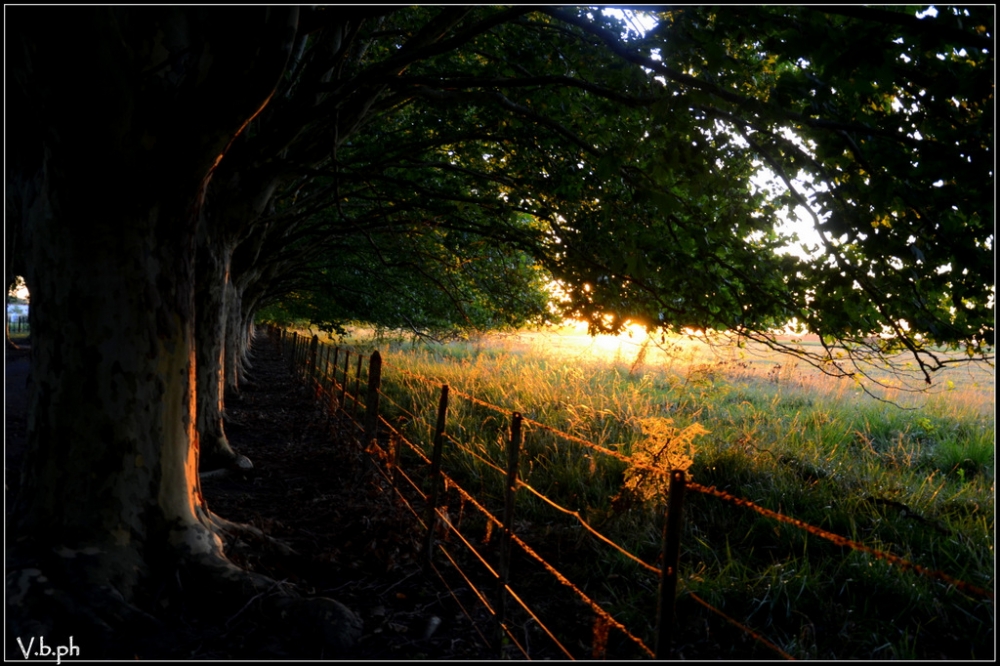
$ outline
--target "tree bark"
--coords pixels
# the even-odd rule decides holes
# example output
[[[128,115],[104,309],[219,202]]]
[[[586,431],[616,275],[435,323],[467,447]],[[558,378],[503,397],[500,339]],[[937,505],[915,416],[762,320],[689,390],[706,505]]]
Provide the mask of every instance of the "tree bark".
[[[211,191],[207,195],[202,211],[202,223],[199,229],[197,260],[197,336],[199,372],[198,379],[198,428],[202,449],[201,467],[203,471],[233,466],[245,469],[252,467],[250,461],[233,450],[224,431],[225,410],[224,406],[227,377],[233,377],[232,390],[238,390],[238,381],[243,375],[236,372],[245,366],[246,349],[240,357],[230,347],[233,322],[229,309],[240,306],[234,289],[233,256],[240,239],[249,235],[274,191],[274,178],[264,175],[267,169],[255,168],[252,149],[248,149],[249,139],[239,136],[213,175]]]
[[[16,8],[7,13],[14,44],[8,66],[30,104],[21,150],[38,152],[15,164],[40,164],[39,172],[20,174],[41,183],[37,197],[23,211],[32,301],[32,383],[29,394],[28,445],[7,560],[7,627],[10,636],[39,636],[57,645],[72,635],[91,657],[146,654],[159,627],[151,614],[166,600],[152,593],[174,579],[187,582],[182,588],[225,609],[240,609],[250,594],[271,582],[236,569],[225,557],[219,533],[227,527],[209,512],[201,496],[198,475],[194,269],[193,262],[198,211],[213,169],[231,140],[268,99],[284,67],[295,35],[296,8]],[[330,600],[317,600],[321,613],[334,615],[327,651],[342,649],[356,639],[361,625],[349,610]]]
[[[201,453],[199,469],[203,471],[228,468],[235,465],[240,458],[230,445],[224,429],[224,379],[226,328],[227,323],[226,296],[229,287],[232,247],[225,240],[208,234],[203,223],[199,236],[196,263],[197,284],[196,297],[197,401],[197,424]]]
[[[244,341],[245,333],[242,327],[243,322],[242,313],[242,290],[239,284],[234,281],[229,284],[227,291],[226,324],[226,339],[225,390],[238,393],[240,389],[240,383],[246,374],[247,358],[247,346]]]

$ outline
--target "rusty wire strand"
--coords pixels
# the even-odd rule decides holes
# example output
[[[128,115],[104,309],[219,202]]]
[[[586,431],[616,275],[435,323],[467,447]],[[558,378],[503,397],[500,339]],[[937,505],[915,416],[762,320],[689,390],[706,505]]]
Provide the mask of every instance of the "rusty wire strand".
[[[378,391],[379,395],[399,410],[406,416],[415,421],[420,421],[429,425],[430,425],[424,418],[414,413],[403,407],[380,389]]]
[[[520,479],[516,479],[518,487],[523,487],[540,499],[558,511],[574,517],[583,527],[601,541],[644,568],[655,574],[662,575],[661,569],[648,564],[599,532],[591,526],[580,516],[578,511],[568,509],[559,505],[531,486]]]
[[[572,655],[544,623],[543,624],[531,609],[514,591],[510,586],[505,584],[504,588],[511,596],[528,614],[538,625],[543,631],[563,653],[569,660],[575,660]],[[524,656],[528,657],[527,652]]]
[[[625,627],[611,616],[601,607],[570,581],[536,553],[522,540],[511,533],[512,540],[557,578],[560,583],[569,587],[604,620],[621,631],[653,656],[653,654],[640,639],[631,635]],[[502,529],[503,525],[502,521],[480,504],[459,485],[442,473],[463,498],[469,502],[489,520]],[[491,575],[499,579],[499,575],[467,540],[455,526],[437,510],[439,516],[446,527],[458,536],[470,551],[471,550],[487,569]],[[545,625],[535,618],[544,631],[549,632]],[[524,608],[534,617],[536,616],[526,607]],[[510,590],[509,586],[505,585],[506,589]]]
[[[379,417],[380,422],[399,438],[402,443],[404,443],[412,449],[422,460],[426,464],[430,464],[430,460],[423,452],[421,447],[412,442],[389,422],[384,417],[380,416]]]
[[[447,433],[444,433],[445,438],[451,442],[460,450],[479,461],[486,466],[496,471],[505,476],[507,475],[507,471],[494,463],[486,459],[457,440]]]
[[[511,538],[513,542],[518,544],[526,553],[535,559],[562,584],[568,587],[586,604],[597,614],[610,624],[621,631],[628,637],[652,656],[655,654],[638,638],[632,635],[621,623],[616,620],[600,606],[533,550],[521,539],[517,535],[512,533]],[[494,515],[463,488],[443,472],[442,476],[453,487],[457,490],[460,496],[471,504],[477,509],[489,520],[502,529],[504,526],[501,520]]]
[[[479,626],[457,596],[451,589],[440,570],[432,562],[430,566],[448,590],[452,597],[459,606],[466,618],[470,621],[485,645],[491,646],[490,642],[479,629]],[[479,600],[487,609],[491,614],[495,615],[495,613],[488,603],[487,600],[480,595],[479,591],[472,582],[468,579],[447,550],[439,546],[452,565],[469,586]]]
[[[495,616],[496,612],[486,597],[473,582],[467,577],[465,572],[453,557],[449,551],[441,544],[437,544],[438,549],[444,554],[455,569],[461,576],[466,583],[482,604],[491,615]],[[431,567],[434,566],[432,561]]]
[[[717,614],[725,620],[767,647],[779,654],[786,660],[795,660],[795,658],[756,632],[750,629],[729,616],[722,611],[710,605],[694,593],[689,592],[688,596],[712,612]]]
[[[489,564],[485,558],[465,537],[451,522],[449,518],[443,513],[440,508],[436,508],[435,512],[442,525],[455,534],[462,542],[470,552],[472,552],[481,563],[493,577],[499,579],[499,575],[493,567]]]
[[[688,489],[715,497],[733,504],[750,509],[764,516],[793,526],[838,545],[869,554],[876,558],[898,566],[904,571],[911,570],[915,573],[950,584],[961,590],[993,600],[994,593],[948,575],[940,571],[926,568],[899,556],[873,548],[815,526],[798,519],[760,506],[749,500],[737,497],[712,486],[705,486],[692,482],[687,482]]]
[[[473,553],[480,562],[495,579],[499,580],[500,576],[479,552],[451,522],[440,509],[436,507],[435,512],[439,521],[451,532],[455,534],[469,551]],[[497,616],[495,612],[472,582],[467,578],[459,565],[449,556],[450,561],[463,576],[493,615]],[[500,623],[505,632],[526,658],[528,657],[526,650],[522,648],[505,624]],[[551,636],[551,632],[539,622],[546,632]],[[534,618],[534,614],[525,606],[526,611]],[[440,543],[436,546],[443,551],[444,547]],[[562,646],[556,641],[556,645]]]
[[[526,543],[515,534],[510,534],[512,541],[517,544],[529,555],[535,559],[562,584],[568,587],[598,615],[612,626],[618,629],[651,656],[655,658],[655,653],[639,638],[631,634],[626,627],[619,622],[568,579],[539,555]]]
[[[716,489],[689,482],[688,487],[696,491],[715,496],[731,503],[751,509],[766,517],[786,523],[841,546],[870,554],[877,558],[898,566],[905,571],[910,570],[922,576],[948,583],[963,591],[993,600],[996,596],[991,592],[973,584],[955,578],[943,572],[924,567],[899,556],[876,549],[827,531],[795,518],[759,506],[748,500],[742,499]],[[652,466],[637,463],[627,456],[531,419],[524,418],[523,422],[622,461],[638,469],[642,469],[666,477],[670,472]],[[454,393],[483,406],[508,415],[514,413],[501,407],[490,404],[462,392],[453,390]]]
[[[966,592],[993,600],[994,594],[977,586],[955,578],[940,571],[929,569],[898,556],[862,544],[797,519],[763,507],[715,488],[689,482],[688,488],[754,511],[761,515],[793,526],[843,547],[866,553],[900,567],[904,571],[910,570],[923,576],[939,580]],[[646,651],[651,657],[655,654],[639,639],[633,636],[619,623],[513,533],[510,537],[530,556],[534,558],[562,584],[571,588],[602,620],[617,628]],[[628,456],[525,417],[523,422],[619,460],[636,468],[667,476],[670,472],[651,466],[637,463]],[[788,659],[793,658],[757,634],[708,604],[691,592],[693,599]],[[450,486],[458,490],[459,494],[499,527],[503,527],[502,522],[481,505],[457,483],[442,472],[446,488]],[[526,487],[531,492],[557,509],[575,517],[582,525],[604,541],[608,540],[595,531],[575,512],[561,507],[519,479],[518,484]],[[512,411],[476,398],[464,392],[452,389],[453,394],[466,399],[473,403],[508,416],[513,415]],[[380,415],[379,420],[420,456],[425,463],[429,462],[422,450],[407,439]],[[440,383],[402,369],[397,369],[402,373],[437,387]],[[482,559],[452,524],[445,517],[443,523],[459,536],[476,555]],[[495,469],[500,469],[484,460],[448,436],[453,443]],[[639,560],[640,565],[655,572],[661,571]],[[412,416],[416,417],[390,399],[393,404]],[[439,544],[439,548],[454,562],[443,546]],[[359,404],[359,397],[351,395],[355,405]],[[360,428],[360,424],[348,415],[349,420]],[[513,642],[518,642],[504,627]],[[414,509],[406,502],[408,508],[417,515]],[[416,488],[415,484],[404,474],[408,481]],[[523,607],[534,617],[530,610],[522,603]],[[631,555],[619,548],[624,555]],[[339,388],[334,376],[334,385]],[[517,598],[508,585],[508,590]],[[547,630],[540,621],[539,626]]]

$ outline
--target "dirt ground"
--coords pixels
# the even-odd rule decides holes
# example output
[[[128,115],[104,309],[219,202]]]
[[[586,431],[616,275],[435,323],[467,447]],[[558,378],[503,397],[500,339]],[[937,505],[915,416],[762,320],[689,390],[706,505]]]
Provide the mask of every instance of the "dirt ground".
[[[229,520],[251,524],[294,548],[297,558],[273,558],[259,551],[231,555],[238,563],[278,580],[295,584],[301,593],[335,598],[359,614],[365,623],[364,636],[353,653],[340,658],[375,659],[475,659],[488,657],[475,629],[440,581],[422,574],[419,564],[420,536],[411,516],[377,474],[365,469],[367,455],[360,451],[353,428],[332,419],[304,387],[294,382],[274,346],[261,335],[256,341],[249,379],[238,396],[227,396],[227,434],[232,445],[256,465],[252,473],[202,480],[203,491],[211,509]],[[226,650],[226,656],[257,656],[253,630],[243,636],[249,643]],[[467,609],[474,605],[468,590],[453,590]]]
[[[313,654],[281,635],[250,605],[230,618],[202,618],[194,608],[162,620],[174,639],[137,658],[206,659],[483,659],[492,657],[470,620],[438,578],[423,575],[419,563],[420,536],[411,517],[379,478],[365,469],[365,459],[348,430],[329,417],[304,388],[293,381],[274,347],[262,336],[255,341],[251,372],[239,395],[227,395],[227,433],[234,448],[251,459],[254,470],[202,480],[203,492],[211,510],[228,520],[250,524],[291,547],[295,554],[280,554],[265,545],[240,541],[228,544],[229,557],[242,566],[275,579],[277,587],[293,587],[300,595],[329,597],[344,603],[364,621],[363,638],[348,655]],[[27,351],[6,352],[5,419],[5,508],[8,512],[18,488],[18,471],[24,447],[26,395],[24,388],[28,372]],[[468,589],[451,589],[474,617],[475,604]]]

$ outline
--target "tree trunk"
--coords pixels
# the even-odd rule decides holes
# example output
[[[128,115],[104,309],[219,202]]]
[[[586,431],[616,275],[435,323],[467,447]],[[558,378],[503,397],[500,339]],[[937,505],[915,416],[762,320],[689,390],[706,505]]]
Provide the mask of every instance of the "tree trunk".
[[[254,334],[252,313],[244,312],[244,293],[245,287],[242,280],[236,279],[230,283],[227,301],[226,352],[226,391],[239,392],[241,384],[245,379],[250,366],[250,347]]]
[[[201,449],[200,470],[205,471],[227,468],[245,460],[244,468],[250,463],[239,456],[229,444],[224,427],[224,376],[227,315],[226,300],[230,275],[231,246],[223,240],[209,236],[203,229],[199,236],[196,264],[197,282],[196,300],[197,382],[197,427]]]
[[[236,381],[232,388],[238,389],[239,371],[245,364],[246,349],[240,357],[229,348],[233,324],[230,315],[231,308],[240,306],[234,290],[233,255],[239,239],[250,233],[275,189],[274,177],[254,178],[267,169],[254,169],[252,149],[248,148],[250,140],[240,136],[230,147],[225,159],[213,175],[211,192],[207,196],[202,212],[202,224],[199,230],[197,261],[197,335],[199,372],[198,377],[198,429],[201,440],[201,470],[205,471],[227,467],[252,468],[250,461],[231,448],[224,430],[226,378],[230,376]],[[231,365],[234,369],[231,375],[226,372]]]
[[[7,613],[9,637],[42,636],[48,643],[86,645],[87,658],[156,656],[160,626],[150,613],[181,602],[232,614],[271,581],[240,571],[225,558],[219,532],[228,526],[207,511],[199,487],[193,257],[198,210],[213,169],[233,136],[266,101],[283,69],[294,35],[297,9],[48,8],[15,7],[7,12],[15,41],[7,64],[30,106],[20,112],[31,140],[18,145],[39,165],[37,197],[22,209],[32,298],[32,383],[29,394],[28,445],[7,560]],[[332,600],[285,600],[271,602],[289,618],[300,601],[331,619],[324,634],[328,655],[356,640],[361,626],[352,613]]]
[[[225,378],[225,387],[226,391],[240,392],[240,380],[244,377],[247,360],[243,340],[244,332],[241,328],[242,322],[242,294],[238,284],[234,281],[229,284],[227,291],[226,323]]]

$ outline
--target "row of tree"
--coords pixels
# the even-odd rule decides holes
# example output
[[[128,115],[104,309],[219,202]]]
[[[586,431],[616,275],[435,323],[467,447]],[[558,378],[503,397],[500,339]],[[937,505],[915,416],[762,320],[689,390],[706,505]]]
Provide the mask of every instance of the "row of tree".
[[[14,631],[87,632],[112,647],[123,624],[150,623],[148,590],[163,590],[176,576],[211,583],[199,588],[222,605],[235,601],[212,592],[267,584],[228,563],[218,534],[237,528],[211,513],[199,493],[198,464],[225,465],[236,460],[222,426],[225,387],[237,389],[256,315],[307,317],[328,326],[356,319],[417,331],[512,326],[547,317],[549,281],[560,286],[562,314],[589,321],[594,330],[616,331],[631,319],[653,328],[727,330],[780,348],[774,329],[794,320],[827,343],[807,359],[837,375],[858,371],[848,360],[906,350],[926,377],[952,360],[930,344],[964,348],[970,358],[989,358],[993,343],[993,14],[991,8],[950,9],[919,19],[913,9],[777,7],[681,8],[634,14],[567,7],[327,7],[7,9],[7,279],[24,274],[32,295],[32,376],[26,461],[8,580]],[[784,215],[799,206],[823,238],[807,258],[781,250],[796,239],[781,231]],[[327,599],[308,605],[337,612],[342,630],[330,641],[347,646],[359,630],[350,612]],[[773,188],[752,185],[760,173],[771,174]]]

